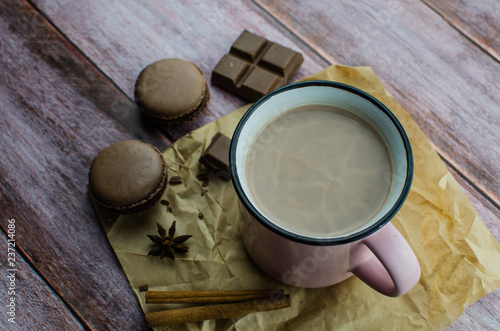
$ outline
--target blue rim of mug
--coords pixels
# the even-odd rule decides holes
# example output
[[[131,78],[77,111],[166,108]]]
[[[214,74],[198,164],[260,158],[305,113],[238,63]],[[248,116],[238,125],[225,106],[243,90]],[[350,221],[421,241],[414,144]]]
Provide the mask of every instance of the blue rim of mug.
[[[231,141],[229,156],[230,169],[234,188],[241,202],[248,212],[259,222],[267,228],[279,235],[286,238],[299,243],[311,245],[337,245],[349,243],[362,239],[377,231],[392,219],[402,206],[410,190],[413,177],[414,164],[410,142],[402,126],[395,116],[385,105],[369,94],[355,87],[338,82],[317,80],[293,83],[277,89],[264,96],[253,104],[242,117],[236,128]],[[407,170],[405,182],[400,194],[395,204],[388,212],[372,225],[358,232],[345,236],[318,238],[301,235],[287,230],[270,221],[263,215],[258,210],[250,201],[245,192],[242,188],[238,174],[236,170],[236,149],[241,132],[245,124],[255,111],[258,108],[267,100],[274,96],[283,92],[309,86],[324,86],[347,91],[357,95],[372,103],[388,117],[397,129],[403,142],[406,152]]]

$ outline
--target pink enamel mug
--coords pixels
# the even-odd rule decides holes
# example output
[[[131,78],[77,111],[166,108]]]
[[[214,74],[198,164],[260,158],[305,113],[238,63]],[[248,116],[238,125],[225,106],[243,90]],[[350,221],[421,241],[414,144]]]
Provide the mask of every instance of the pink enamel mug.
[[[281,282],[294,286],[311,288],[324,287],[338,283],[354,275],[378,292],[391,297],[401,296],[410,290],[420,279],[420,268],[417,258],[407,242],[390,221],[402,206],[409,192],[413,176],[413,158],[409,140],[401,124],[388,108],[369,94],[349,85],[327,81],[308,81],[287,85],[266,95],[252,105],[239,122],[232,138],[229,157],[233,184],[240,201],[242,239],[249,256],[264,272]],[[249,152],[254,141],[264,127],[274,122],[273,131],[266,143],[270,147],[282,133],[291,130],[289,122],[279,118],[287,111],[310,105],[339,108],[366,123],[376,132],[389,156],[388,161],[391,171],[383,174],[387,183],[387,192],[377,210],[366,219],[360,220],[360,224],[341,233],[327,232],[305,233],[298,227],[289,226],[287,220],[270,213],[262,205],[250,183],[249,176],[253,162],[253,154]],[[288,198],[286,188],[290,184],[278,178],[269,182],[269,190],[283,187],[278,196]],[[298,210],[295,204],[280,206],[289,215],[302,212],[303,206]],[[257,174],[275,170],[276,164],[258,166]],[[316,219],[304,219],[302,226],[314,228]],[[302,141],[299,145],[316,143],[313,141]],[[329,153],[335,158],[335,150],[322,152]],[[327,224],[331,221],[327,218],[323,221]],[[327,199],[319,193],[320,198]]]

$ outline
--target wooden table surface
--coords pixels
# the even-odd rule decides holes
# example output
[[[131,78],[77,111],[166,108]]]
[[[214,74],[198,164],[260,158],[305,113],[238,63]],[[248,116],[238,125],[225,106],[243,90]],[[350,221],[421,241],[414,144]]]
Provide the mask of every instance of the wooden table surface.
[[[100,150],[116,141],[137,138],[164,149],[181,136],[245,104],[242,100],[210,85],[211,99],[207,111],[193,123],[166,130],[157,128],[142,117],[133,100],[133,88],[137,75],[146,65],[163,58],[176,57],[195,62],[209,78],[214,67],[240,33],[246,29],[304,53],[305,61],[293,79],[299,79],[332,64],[372,67],[388,89],[421,127],[496,239],[500,240],[500,6],[497,0],[371,0],[350,1],[248,0],[225,1],[220,0],[178,1],[144,0],[0,0],[0,180],[2,241],[7,245],[10,219],[15,219],[17,324],[9,323],[3,307],[0,328],[12,330],[106,330],[147,330],[144,316],[101,226],[86,190],[88,170],[93,159]],[[451,330],[500,330],[500,293],[498,289],[467,308],[462,316],[450,326]],[[8,267],[7,248],[0,256],[6,276]],[[2,285],[1,291],[6,301],[8,288]]]

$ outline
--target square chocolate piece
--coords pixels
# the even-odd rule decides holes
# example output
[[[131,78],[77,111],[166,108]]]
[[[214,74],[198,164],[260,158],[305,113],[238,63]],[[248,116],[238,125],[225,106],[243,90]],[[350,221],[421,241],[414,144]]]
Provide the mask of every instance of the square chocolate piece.
[[[268,42],[266,39],[257,35],[244,31],[233,44],[229,53],[239,56],[245,59],[250,62],[255,62],[258,56],[266,46]]]
[[[228,182],[231,178],[229,163],[229,152],[231,140],[227,137],[219,132],[212,138],[211,143],[205,150],[202,154],[199,161],[208,169],[210,173]]]
[[[272,42],[264,38],[244,30],[234,43],[229,52],[221,59],[212,72],[211,81],[215,85],[220,87],[243,98],[248,101],[253,102],[275,89],[286,84],[288,80],[298,69],[303,61],[303,56],[299,53],[281,45]]]
[[[275,89],[280,86],[282,86],[283,78],[268,71],[259,67],[255,67],[252,71],[247,77],[241,87],[241,91],[250,98],[254,99],[258,99],[265,94]]]
[[[237,93],[238,90],[237,87],[238,82],[242,81],[243,77],[248,71],[250,66],[248,62],[230,54],[226,54],[220,61],[218,65],[218,78],[219,82],[225,86],[227,86],[227,90],[232,93]]]
[[[264,67],[270,68],[273,72],[279,72],[282,76],[286,77],[290,76],[290,71],[294,70],[295,67],[294,64],[296,60],[296,56],[294,51],[281,45],[273,43],[268,50],[264,55],[260,63]]]

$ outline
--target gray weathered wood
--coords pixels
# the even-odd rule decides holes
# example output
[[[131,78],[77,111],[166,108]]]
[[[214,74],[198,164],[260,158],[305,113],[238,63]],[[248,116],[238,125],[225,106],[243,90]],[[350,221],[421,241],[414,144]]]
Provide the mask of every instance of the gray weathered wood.
[[[40,277],[22,257],[19,252],[12,245],[16,245],[16,228],[9,239],[4,232],[0,234],[3,251],[0,255],[0,263],[5,271],[3,274],[5,278],[3,284],[6,286],[1,290],[6,293],[2,298],[2,316],[0,319],[0,329],[13,331],[34,329],[41,330],[45,329],[58,330],[84,330],[84,327],[54,292]],[[8,248],[8,241],[10,238],[15,239],[10,241],[11,245],[9,247],[14,250],[13,255],[7,255],[12,252]],[[7,264],[15,260],[13,267]],[[13,307],[6,307],[9,305]]]
[[[498,0],[463,0],[459,1],[433,0],[422,0],[443,17],[450,24],[481,47],[500,62],[500,6]]]
[[[176,1],[93,0],[82,2],[69,2],[65,0],[35,0],[34,2],[64,34],[132,99],[135,80],[142,69],[149,64],[164,58],[178,57],[192,62],[199,66],[209,81],[212,70],[242,31],[246,29],[306,54],[306,60],[292,79],[298,79],[321,69],[327,64],[304,45],[300,45],[294,35],[275,27],[276,22],[269,22],[265,14],[253,3],[245,1],[229,2],[221,0],[213,1],[201,1],[191,5],[186,5]],[[247,103],[242,100],[216,87],[210,85],[211,98],[206,111],[192,124],[166,129],[176,139],[194,129],[212,121]],[[85,12],[85,15],[74,15],[78,12]]]
[[[389,90],[421,126],[456,177],[481,217],[498,240],[500,231],[499,185],[500,163],[500,93],[497,82],[500,71],[498,61],[496,9],[492,0],[447,3],[439,0],[413,1],[371,1],[351,2],[247,0],[229,2],[220,0],[191,3],[154,0],[90,0],[77,2],[68,0],[15,0],[0,2],[0,154],[0,210],[19,221],[18,243],[32,272],[24,281],[27,289],[37,289],[46,282],[40,291],[50,297],[48,306],[69,322],[49,319],[47,327],[137,330],[146,329],[143,314],[107,241],[86,192],[85,183],[90,162],[100,149],[117,140],[135,138],[150,142],[162,149],[169,145],[169,137],[174,139],[243,105],[244,101],[210,85],[211,99],[207,111],[193,123],[179,127],[159,129],[143,119],[133,101],[133,85],[140,70],[149,63],[165,57],[179,57],[198,64],[209,80],[211,70],[244,28],[304,53],[305,62],[293,79],[304,77],[332,63],[372,66]],[[500,327],[497,291],[472,304],[450,328],[454,330]],[[35,307],[31,329],[44,312]],[[0,228],[6,232],[6,218],[2,217]]]
[[[115,141],[137,138],[152,142],[160,148],[167,147],[168,141],[150,126],[137,121],[134,107],[128,98],[65,39],[30,5],[23,1],[2,1],[0,5],[0,42],[2,49],[0,57],[0,130],[1,134],[0,155],[0,189],[2,217],[0,224],[2,230],[6,231],[7,216],[17,220],[17,245],[25,252],[28,263],[32,264],[67,306],[83,315],[88,324],[97,329],[120,328],[127,323],[145,327],[141,309],[128,286],[128,282],[108,242],[89,199],[85,184],[90,163],[100,149]],[[125,309],[130,312],[117,318],[116,313]],[[33,316],[35,322],[44,316]]]

